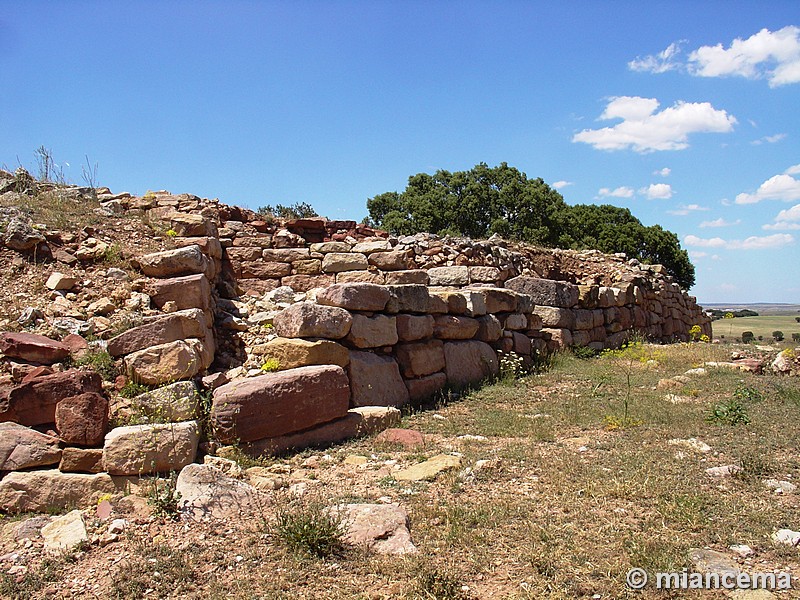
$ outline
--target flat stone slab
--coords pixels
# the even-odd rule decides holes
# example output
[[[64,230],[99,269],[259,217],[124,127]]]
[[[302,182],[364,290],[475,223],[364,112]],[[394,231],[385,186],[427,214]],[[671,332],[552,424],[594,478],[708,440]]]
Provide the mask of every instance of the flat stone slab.
[[[439,454],[423,462],[399,471],[393,474],[394,478],[399,481],[413,481],[432,480],[442,472],[452,469],[461,467],[461,460],[458,456],[443,454]]]
[[[347,530],[344,537],[345,541],[352,545],[365,547],[374,553],[399,555],[418,552],[411,540],[410,529],[410,523],[407,511],[397,504],[347,504],[334,507],[332,511],[341,517],[347,525]]]
[[[39,432],[15,423],[7,422],[0,424],[0,471],[12,471],[55,464],[60,461],[62,452],[59,446],[59,439]]]
[[[73,510],[66,514],[56,518],[41,529],[41,534],[44,540],[44,546],[46,550],[52,553],[57,553],[67,551],[84,542],[88,541],[88,535],[82,515],[79,510]]]

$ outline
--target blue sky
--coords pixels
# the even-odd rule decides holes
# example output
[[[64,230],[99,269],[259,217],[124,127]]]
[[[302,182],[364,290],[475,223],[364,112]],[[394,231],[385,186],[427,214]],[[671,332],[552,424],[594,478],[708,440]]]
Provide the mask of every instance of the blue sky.
[[[630,208],[646,225],[659,224],[677,233],[698,269],[694,293],[701,302],[800,302],[800,3],[794,1],[750,2],[385,2],[381,1],[203,2],[51,2],[0,0],[0,166],[35,168],[34,149],[48,146],[69,180],[79,184],[85,155],[98,164],[98,181],[114,190],[138,194],[159,189],[190,193],[248,207],[307,202],[329,218],[364,218],[367,197],[404,188],[409,175],[441,169],[465,170],[482,161],[494,166],[503,161],[558,188],[569,203],[608,203]]]

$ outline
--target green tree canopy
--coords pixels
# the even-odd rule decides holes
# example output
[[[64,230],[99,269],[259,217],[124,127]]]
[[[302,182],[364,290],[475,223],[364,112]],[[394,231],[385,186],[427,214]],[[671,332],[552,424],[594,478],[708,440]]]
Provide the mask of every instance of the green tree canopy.
[[[541,178],[531,179],[515,168],[503,163],[493,169],[482,162],[469,171],[452,172],[440,170],[433,175],[422,173],[411,176],[404,192],[385,192],[367,200],[367,206],[371,223],[398,235],[425,232],[483,238],[496,234],[508,239],[527,242],[543,246],[579,249],[596,249],[608,253],[623,252],[646,263],[662,263],[682,287],[689,289],[695,282],[695,273],[687,252],[681,248],[677,236],[657,225],[646,227],[626,209],[608,205],[583,205],[569,206],[558,192],[549,187]]]

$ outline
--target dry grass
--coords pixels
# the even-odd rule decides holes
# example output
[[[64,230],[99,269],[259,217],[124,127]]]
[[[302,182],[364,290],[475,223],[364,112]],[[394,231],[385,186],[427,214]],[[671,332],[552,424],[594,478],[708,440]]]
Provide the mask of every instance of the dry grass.
[[[490,385],[457,401],[406,416],[403,425],[426,433],[426,447],[408,452],[365,438],[326,450],[328,457],[313,468],[301,466],[304,459],[321,453],[309,451],[278,461],[290,467],[293,479],[307,482],[309,493],[326,502],[392,500],[409,509],[417,555],[381,557],[354,550],[323,559],[290,551],[266,530],[248,529],[241,522],[217,526],[150,523],[145,535],[161,534],[159,549],[131,541],[87,552],[77,563],[84,567],[107,559],[103,552],[127,553],[125,561],[114,564],[98,584],[108,597],[127,597],[119,589],[151,589],[154,597],[189,598],[402,598],[406,599],[505,598],[705,598],[725,597],[712,592],[632,592],[625,587],[624,574],[634,566],[653,572],[689,568],[688,549],[707,546],[725,553],[731,544],[748,544],[757,552],[742,568],[752,571],[790,570],[800,576],[800,549],[774,547],[768,537],[778,528],[800,529],[800,495],[777,495],[762,484],[765,477],[800,480],[800,387],[797,381],[714,369],[678,390],[656,390],[656,383],[708,360],[725,360],[725,349],[705,344],[647,347],[648,360],[634,364],[631,374],[630,417],[637,425],[609,430],[607,416],[620,416],[628,378],[605,357],[583,361],[563,354],[548,373],[523,379],[516,386]],[[411,484],[394,481],[390,460],[404,466],[447,450],[461,452],[464,469],[441,474],[435,481]],[[727,399],[742,385],[760,391],[764,399],[745,402],[750,424],[734,426],[711,423],[706,419],[714,405]],[[705,455],[667,443],[669,439],[697,437],[713,449]],[[744,469],[739,477],[710,478],[706,467],[736,463]],[[342,463],[350,453],[370,457],[366,468]],[[676,405],[664,399],[669,392],[688,399]],[[159,581],[154,581],[153,564],[159,565]],[[487,439],[458,439],[466,433]],[[482,468],[475,467],[478,460],[490,461]],[[65,578],[77,566],[65,566]]]

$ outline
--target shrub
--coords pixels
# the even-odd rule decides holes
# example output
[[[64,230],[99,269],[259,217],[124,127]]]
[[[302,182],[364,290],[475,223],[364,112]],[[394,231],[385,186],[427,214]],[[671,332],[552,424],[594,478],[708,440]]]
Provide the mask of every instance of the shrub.
[[[281,504],[277,510],[276,521],[272,529],[273,533],[290,551],[303,554],[309,554],[320,558],[324,558],[339,554],[345,549],[344,536],[344,520],[339,514],[324,507],[321,503],[314,501],[304,501],[299,500]]]
[[[751,331],[744,331],[742,334],[742,338],[741,338],[743,343],[750,343],[754,341],[755,340],[755,336],[753,332]]]
[[[265,372],[276,372],[280,370],[280,364],[278,359],[273,357],[266,360],[260,369]]]
[[[573,346],[571,349],[572,354],[579,359],[588,359],[596,357],[599,353],[598,351],[588,346]]]
[[[707,417],[707,421],[722,424],[733,426],[740,424],[748,425],[751,421],[746,408],[738,398],[734,397],[729,400],[725,403],[720,403],[715,406]]]
[[[772,332],[772,336],[775,341],[782,341],[784,338],[784,334],[781,330],[777,330]]]
[[[795,342],[800,342],[800,333],[792,333],[792,341]]]
[[[151,391],[151,387],[144,384],[139,383],[129,380],[120,391],[120,395],[126,398],[130,399],[135,397],[146,392]]]
[[[147,495],[147,501],[154,509],[154,514],[175,520],[179,518],[179,505],[181,496],[180,492],[176,490],[177,477],[177,473],[173,470],[165,480],[157,477],[151,480]]]
[[[113,381],[118,374],[118,370],[115,364],[113,357],[106,351],[89,351],[75,361],[75,366],[88,366],[94,369],[105,381]]]

